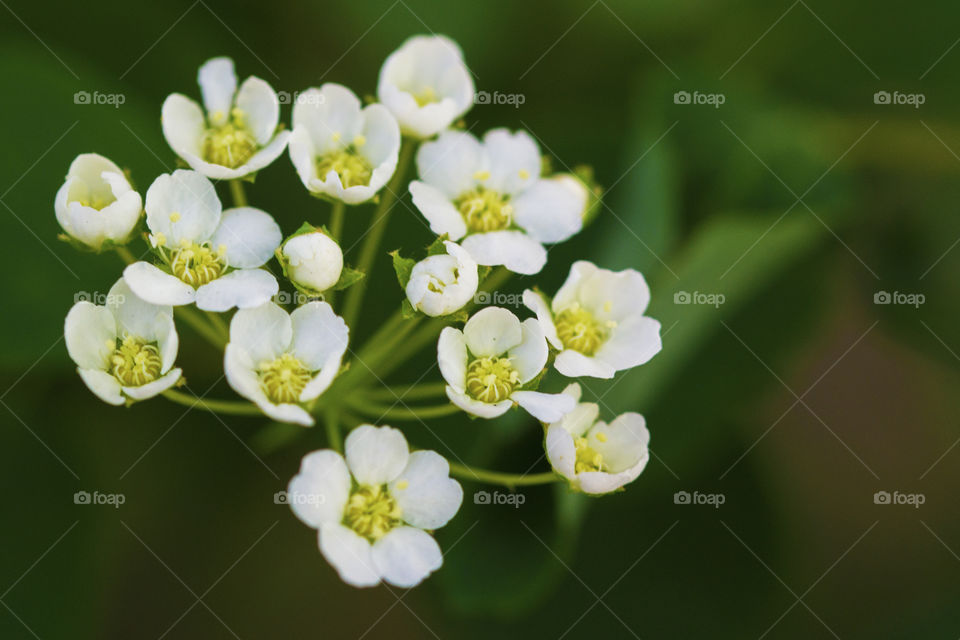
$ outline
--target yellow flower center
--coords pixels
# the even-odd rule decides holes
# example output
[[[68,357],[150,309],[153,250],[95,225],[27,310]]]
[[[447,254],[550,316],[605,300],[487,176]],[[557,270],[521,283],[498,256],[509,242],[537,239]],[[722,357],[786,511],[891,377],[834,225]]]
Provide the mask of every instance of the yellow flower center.
[[[463,217],[470,232],[486,232],[505,229],[511,224],[513,209],[508,202],[508,198],[490,190],[480,187],[462,194],[454,203]]]
[[[223,274],[226,267],[225,252],[225,247],[221,247],[216,250],[212,249],[209,244],[187,243],[172,254],[170,261],[171,271],[176,277],[195,288],[213,281]]]
[[[576,460],[575,465],[575,470],[577,473],[588,472],[607,471],[608,467],[603,460],[603,456],[589,445],[586,437],[580,437],[575,439]]]
[[[390,494],[385,485],[373,486],[362,485],[356,488],[351,494],[346,505],[343,524],[371,542],[379,540],[388,532],[401,524],[402,511],[396,501]]]
[[[122,340],[118,339],[116,348],[110,358],[112,375],[124,386],[133,387],[141,386],[157,379],[160,375],[162,367],[162,360],[158,347],[154,344],[148,344],[141,339],[131,336],[126,336]]]
[[[205,133],[202,145],[203,158],[208,162],[230,168],[237,168],[246,163],[258,150],[259,146],[251,131],[244,122],[244,113],[239,109],[234,108],[231,112],[230,117],[224,124],[211,126]]]
[[[302,361],[289,353],[285,353],[273,361],[263,364],[259,367],[258,374],[261,386],[270,401],[276,404],[295,403],[299,402],[300,395],[306,385],[312,378],[312,374]]]
[[[360,154],[354,145],[349,145],[339,150],[329,152],[317,158],[316,165],[318,176],[322,181],[326,176],[332,169],[337,173],[344,188],[369,185],[372,174],[373,168],[366,158]]]
[[[429,104],[434,103],[439,101],[433,88],[428,86],[423,88],[418,92],[415,93],[411,92],[412,97],[413,96],[419,107],[423,107]]]
[[[496,403],[508,398],[519,382],[519,374],[507,357],[485,358],[474,359],[468,366],[466,378],[466,388],[468,393],[477,400],[491,404]]]
[[[555,323],[558,337],[565,347],[579,352],[587,356],[593,356],[606,340],[610,323],[602,323],[596,320],[590,312],[576,304],[556,314]]]

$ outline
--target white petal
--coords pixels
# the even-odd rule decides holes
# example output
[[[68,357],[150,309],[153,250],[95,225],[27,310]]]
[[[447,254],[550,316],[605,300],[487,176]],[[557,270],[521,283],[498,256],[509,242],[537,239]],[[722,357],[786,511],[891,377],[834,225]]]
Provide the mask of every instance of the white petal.
[[[227,344],[224,356],[224,368],[226,377],[229,384],[237,393],[255,403],[263,413],[277,421],[298,424],[311,427],[314,423],[312,416],[301,407],[293,404],[274,404],[267,397],[261,386],[256,371],[256,365],[250,356],[243,348],[236,344]]]
[[[567,349],[558,354],[554,362],[555,369],[564,376],[572,378],[581,377],[589,377],[609,379],[614,377],[616,369],[607,362],[599,357],[590,357],[574,350]]]
[[[409,449],[405,438],[399,430],[387,426],[377,427],[370,425],[361,425],[352,430],[345,440],[346,459],[349,468],[358,483],[365,485],[379,485],[389,482],[397,477],[407,465],[409,454]]]
[[[166,373],[173,365],[177,357],[179,346],[179,338],[172,314],[168,315],[162,313],[155,316],[155,324],[153,332],[162,361],[161,372]]]
[[[115,377],[101,370],[81,368],[78,368],[78,372],[81,378],[88,388],[98,397],[106,403],[117,406],[123,405],[125,401],[121,393],[121,386]]]
[[[321,552],[325,558],[334,568],[344,582],[356,587],[368,587],[377,585],[380,581],[380,575],[372,559],[372,547],[366,539],[361,537],[352,530],[340,524],[324,524],[319,531],[319,545]]]
[[[423,182],[412,181],[408,187],[415,205],[429,223],[431,231],[438,235],[448,235],[451,240],[458,240],[466,234],[467,228],[463,217],[450,200],[438,189]]]
[[[230,322],[230,342],[239,346],[248,354],[254,365],[274,360],[289,349],[292,338],[292,325],[290,317],[284,310],[271,301],[258,307],[238,310]]]
[[[618,473],[633,468],[639,463],[646,464],[650,435],[643,416],[630,411],[619,416],[609,424],[597,423],[587,434],[588,444],[602,456],[612,472]]]
[[[80,301],[73,305],[66,317],[64,328],[66,347],[71,358],[81,369],[104,370],[109,367],[109,359],[116,347],[117,329],[116,321],[113,315],[107,308],[97,306],[87,301]]]
[[[543,246],[534,239],[522,232],[513,229],[468,235],[461,244],[470,253],[479,264],[490,266],[502,265],[512,272],[525,275],[532,275],[538,273],[546,263],[547,255]]]
[[[557,349],[563,349],[562,343],[557,335],[556,328],[548,302],[543,295],[533,290],[528,289],[523,292],[523,303],[530,310],[535,313],[545,337],[552,346]]]
[[[511,394],[511,399],[515,401],[529,413],[542,422],[549,423],[558,421],[567,413],[573,410],[576,404],[571,396],[564,394],[551,394],[533,391],[518,391]]]
[[[177,155],[183,156],[187,155],[202,156],[203,150],[203,141],[206,129],[204,114],[200,106],[194,101],[183,95],[174,93],[168,96],[162,105],[161,120],[163,133],[167,142]]]
[[[523,338],[521,343],[510,350],[509,354],[512,366],[518,371],[520,382],[524,384],[534,378],[543,370],[549,355],[548,347],[539,323],[535,318],[529,318],[521,323]]]
[[[307,132],[314,148],[315,155],[322,155],[339,149],[353,141],[355,137],[361,133],[364,121],[361,115],[361,103],[355,94],[345,86],[334,83],[326,83],[319,89],[310,89],[301,93],[293,107],[293,130],[303,129]]]
[[[463,333],[459,330],[452,327],[445,327],[441,332],[438,342],[438,362],[441,373],[445,381],[456,389],[462,392],[465,388],[466,373],[468,361],[467,349]]]
[[[617,490],[638,477],[646,463],[646,458],[634,467],[618,473],[592,472],[585,472],[578,474],[577,479],[580,488],[583,492],[594,495],[604,494]]]
[[[538,180],[541,170],[541,160],[538,145],[528,133],[524,131],[513,133],[506,129],[501,128],[488,131],[484,136],[483,143],[489,162],[490,178],[485,183],[487,187],[501,194],[518,194]]]
[[[425,142],[419,148],[416,160],[420,179],[446,196],[449,201],[476,187],[477,182],[475,175],[489,169],[483,146],[473,135],[467,132],[449,130],[442,133],[435,141]]]
[[[463,496],[463,489],[457,481],[449,477],[449,465],[445,459],[434,451],[421,450],[411,453],[406,467],[399,477],[390,484],[390,492],[401,508],[403,520],[410,525],[423,529],[434,530],[447,524],[460,508]]]
[[[145,339],[150,342],[167,337],[169,326],[158,322],[158,316],[172,318],[172,308],[168,306],[160,306],[147,302],[136,295],[124,279],[120,278],[109,291],[106,305],[117,320],[118,335],[128,334]]]
[[[165,306],[178,306],[192,303],[196,297],[196,293],[194,289],[174,276],[161,270],[154,265],[146,262],[140,261],[127,266],[124,270],[123,277],[134,293],[143,300],[156,305]]]
[[[623,370],[646,363],[661,350],[662,346],[660,331],[661,326],[659,322],[646,316],[635,316],[624,321],[616,326],[606,341],[596,353],[596,358],[616,370]]]
[[[233,61],[226,57],[218,57],[209,60],[200,67],[198,74],[198,82],[200,86],[206,111],[211,115],[212,124],[222,124],[216,116],[221,113],[221,119],[229,116],[237,86],[237,79],[234,69]]]
[[[182,374],[182,370],[178,368],[171,370],[161,377],[149,383],[136,387],[122,386],[123,394],[134,400],[145,400],[156,396],[175,385],[180,379]]]
[[[515,222],[541,243],[554,243],[566,240],[581,230],[583,223],[583,216],[586,206],[586,191],[580,183],[568,178],[563,179],[545,179],[537,181],[512,201]]]
[[[343,457],[337,452],[330,450],[320,450],[307,454],[302,460],[299,473],[290,481],[287,491],[288,502],[295,515],[308,526],[319,529],[323,524],[336,524],[342,520],[344,507],[348,498],[351,485],[351,478]]]
[[[513,403],[511,400],[507,399],[495,404],[490,404],[478,401],[469,396],[465,393],[456,389],[452,385],[447,385],[446,390],[447,395],[451,402],[466,412],[481,418],[490,419],[498,417],[504,414],[512,407]]]
[[[401,135],[398,123],[390,111],[380,104],[372,104],[364,108],[362,112],[362,126],[361,133],[364,139],[364,143],[360,148],[361,153],[375,169],[383,169],[379,173],[375,171],[370,185],[379,190],[393,175],[398,159],[401,142]]]
[[[331,306],[327,302],[312,301],[296,309],[290,315],[292,326],[292,352],[298,358],[311,370],[318,370],[327,364],[331,357],[339,361],[348,345],[349,330],[343,319],[335,314]]]
[[[289,139],[288,150],[291,161],[302,183],[307,189],[312,191],[314,183],[318,181],[316,166],[316,161],[317,154],[307,126],[302,124],[293,128]]]
[[[267,302],[278,293],[279,287],[275,277],[268,271],[261,269],[240,269],[226,274],[200,287],[196,293],[196,304],[198,308],[206,311],[225,312],[235,307],[245,309],[257,307]]]
[[[229,265],[234,268],[243,269],[260,267],[268,261],[282,241],[281,230],[270,214],[254,207],[237,207],[223,211],[220,223],[210,240],[212,246],[216,251],[222,244],[226,249],[226,258]]]
[[[580,287],[579,300],[598,320],[620,322],[632,317],[641,315],[646,309],[650,300],[650,290],[641,273],[631,269],[615,272],[605,269],[597,269],[585,279]]]
[[[586,279],[590,277],[598,271],[598,268],[592,263],[588,261],[577,261],[572,265],[568,276],[564,283],[553,298],[551,305],[553,313],[557,313],[569,307],[574,303],[579,301],[579,294]]]
[[[266,145],[272,138],[279,121],[279,101],[276,94],[269,84],[260,78],[250,76],[243,82],[236,96],[236,107],[242,111],[244,115],[243,122],[250,130],[259,145]]]
[[[545,449],[548,460],[555,471],[571,480],[575,478],[576,451],[573,436],[558,424],[553,424],[547,430],[545,441]]]
[[[561,420],[551,424],[551,427],[555,425],[562,428],[576,438],[581,437],[596,424],[599,413],[599,405],[595,403],[584,402],[576,405],[573,410],[563,416]],[[569,387],[564,390],[564,394],[572,396],[577,401],[577,397],[569,393]]]
[[[476,357],[492,357],[501,355],[520,344],[523,339],[523,332],[520,321],[511,311],[498,307],[487,307],[471,316],[465,325],[463,332],[466,345],[472,355]]]
[[[378,571],[385,581],[397,587],[408,588],[416,586],[432,573],[442,566],[443,557],[438,545],[432,536],[420,529],[411,527],[399,527],[390,531],[373,545],[372,559]]]
[[[163,174],[152,183],[146,194],[147,225],[154,234],[162,233],[166,236],[167,246],[177,248],[183,241],[200,243],[208,240],[219,225],[222,207],[212,183],[207,177],[195,171],[177,170],[170,174]]]

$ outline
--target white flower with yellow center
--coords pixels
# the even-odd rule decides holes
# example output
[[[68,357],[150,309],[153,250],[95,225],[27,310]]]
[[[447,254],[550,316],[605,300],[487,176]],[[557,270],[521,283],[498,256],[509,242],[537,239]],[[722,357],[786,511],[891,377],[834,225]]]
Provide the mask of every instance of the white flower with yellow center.
[[[79,374],[88,388],[102,400],[114,406],[150,398],[173,386],[181,378],[181,368],[172,368],[178,352],[178,337],[173,320],[171,307],[153,305],[137,297],[122,277],[109,291],[104,307],[85,301],[77,302],[68,313],[65,323],[65,341],[69,355],[77,365]]]
[[[333,287],[340,279],[344,265],[342,249],[336,241],[320,229],[305,233],[299,233],[286,240],[280,249],[280,254],[287,276],[294,285],[307,291],[321,293]]]
[[[512,133],[503,128],[488,131],[482,142],[469,133],[449,130],[440,135],[437,140],[424,143],[417,153],[419,181],[410,182],[409,188],[415,204],[427,220],[433,232],[459,242],[480,265],[502,265],[513,272],[528,275],[538,273],[546,263],[546,251],[543,244],[562,242],[582,229],[588,193],[581,182],[567,175],[542,178],[540,153],[536,142],[525,132]]]
[[[627,369],[646,363],[661,350],[660,322],[643,315],[650,301],[650,291],[642,275],[633,269],[616,272],[599,268],[586,260],[573,263],[569,276],[552,301],[531,289],[523,293],[523,303],[536,314],[547,340],[559,353],[553,363],[558,372],[569,377],[587,376],[601,378],[612,378],[616,371]]]
[[[236,392],[254,403],[268,416],[278,421],[311,426],[315,420],[303,406],[319,397],[330,385],[338,373],[348,341],[348,327],[326,302],[313,301],[302,306],[289,314],[274,303],[268,302],[256,308],[238,310],[230,322],[230,340],[225,349],[224,364],[227,381]]]
[[[55,211],[58,222],[70,237],[97,251],[108,245],[121,245],[127,242],[140,217],[142,210],[142,200],[140,194],[134,190],[121,169],[109,159],[94,153],[78,155],[71,164],[65,182],[56,194]]]
[[[574,489],[590,494],[602,494],[616,490],[637,478],[645,467],[649,459],[649,435],[643,416],[637,413],[624,413],[608,424],[597,420],[600,408],[594,403],[578,403],[574,409],[560,420],[547,426],[545,445],[547,458],[556,472],[565,477]],[[564,390],[565,394],[579,402],[581,391],[579,384],[573,383]]]
[[[444,526],[458,512],[464,494],[459,483],[450,477],[448,461],[434,451],[410,451],[403,434],[395,428],[361,425],[352,430],[345,441],[345,458],[333,450],[319,450],[304,456],[299,473],[288,484],[288,501],[296,516],[306,524],[318,530],[319,547],[323,555],[346,583],[358,587],[372,587],[383,581],[398,587],[409,588],[417,585],[443,564],[442,552],[430,532]]]
[[[487,307],[470,317],[462,331],[451,327],[443,328],[438,343],[438,359],[440,370],[447,384],[446,392],[451,402],[470,414],[489,419],[502,415],[516,403],[542,422],[556,422],[576,404],[569,395],[551,394],[524,389],[544,368],[548,355],[548,347],[537,319],[530,318],[522,322],[510,311],[497,307]]]
[[[401,139],[400,131],[394,116],[381,104],[372,104],[361,108],[361,102],[351,90],[339,84],[327,83],[318,89],[312,88],[300,93],[293,108],[293,131],[289,146],[290,157],[304,186],[313,194],[349,204],[358,204],[371,199],[387,184],[396,169]]]
[[[269,214],[253,207],[239,207],[221,211],[221,204],[211,181],[196,171],[179,170],[158,177],[147,191],[145,208],[151,243],[160,257],[161,268],[144,260],[127,266],[123,276],[138,296],[155,304],[176,306],[194,303],[203,310],[222,312],[234,307],[247,308],[261,305],[278,292],[278,283],[270,272],[259,268],[271,258],[283,238],[279,227]]]
[[[259,171],[274,161],[286,147],[290,132],[277,130],[279,122],[279,101],[277,95],[268,83],[257,77],[248,77],[238,89],[233,61],[225,56],[208,60],[199,70],[198,77],[204,108],[188,97],[175,93],[167,97],[162,108],[162,129],[168,144],[190,167],[213,179],[237,179]]]
[[[478,265],[468,252],[454,242],[444,241],[448,255],[436,255],[430,256],[414,265],[405,290],[408,300],[414,308],[429,316],[437,317],[453,313],[462,308],[473,299],[478,287]]]
[[[377,94],[379,99],[393,114],[399,122],[404,134],[423,139],[431,137],[444,130],[471,108],[475,93],[474,83],[458,45],[445,36],[416,36],[410,38],[387,58],[380,71]]]

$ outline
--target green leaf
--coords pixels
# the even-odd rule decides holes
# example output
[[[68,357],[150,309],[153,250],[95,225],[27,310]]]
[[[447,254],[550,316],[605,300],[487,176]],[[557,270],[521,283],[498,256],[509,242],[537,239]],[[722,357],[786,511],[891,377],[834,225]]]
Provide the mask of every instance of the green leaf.
[[[338,291],[343,290],[355,284],[365,277],[364,272],[349,267],[345,265],[342,270],[340,277],[336,284],[329,290],[334,291]]]
[[[393,266],[397,276],[398,281],[402,289],[405,289],[411,276],[412,270],[416,262],[415,260],[401,257],[398,250],[390,252],[393,260]]]

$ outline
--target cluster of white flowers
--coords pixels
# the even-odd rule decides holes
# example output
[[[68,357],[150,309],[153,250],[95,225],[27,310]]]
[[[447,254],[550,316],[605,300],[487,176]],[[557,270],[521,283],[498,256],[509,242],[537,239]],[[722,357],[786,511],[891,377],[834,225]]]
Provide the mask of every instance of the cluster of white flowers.
[[[172,93],[162,106],[162,135],[187,168],[156,177],[142,199],[123,169],[93,152],[76,157],[55,200],[56,217],[72,245],[97,252],[116,250],[129,262],[102,306],[78,301],[66,316],[66,345],[83,381],[103,402],[128,405],[162,394],[175,401],[203,405],[203,400],[173,389],[186,383],[176,363],[179,342],[175,313],[223,350],[224,377],[243,401],[217,401],[242,413],[260,412],[275,421],[312,427],[316,417],[350,406],[357,376],[342,377],[352,327],[335,310],[332,292],[349,287],[366,274],[346,266],[339,236],[344,207],[402,196],[406,159],[415,160],[417,177],[406,186],[413,203],[437,237],[419,261],[391,254],[405,298],[399,320],[418,323],[426,315],[439,333],[437,357],[450,409],[492,420],[518,405],[543,424],[546,455],[556,474],[576,490],[594,494],[615,491],[638,476],[648,460],[648,434],[642,416],[631,412],[601,423],[598,404],[580,402],[581,387],[573,382],[560,394],[537,390],[550,364],[563,376],[607,378],[648,361],[661,349],[659,322],[644,315],[651,296],[643,275],[631,269],[616,273],[579,260],[552,300],[537,289],[525,289],[521,300],[535,316],[522,320],[506,308],[488,307],[473,312],[492,269],[533,276],[547,265],[547,245],[568,240],[582,229],[598,194],[579,175],[548,173],[537,142],[526,131],[490,130],[478,140],[458,122],[474,103],[474,83],[458,45],[443,36],[416,36],[390,55],[380,70],[376,103],[365,105],[348,87],[330,83],[298,93],[289,131],[280,122],[280,100],[269,83],[252,76],[239,85],[232,60],[218,57],[202,65],[197,76],[203,103]],[[433,451],[412,451],[400,430],[353,422],[342,454],[329,448],[308,454],[288,488],[289,505],[301,520],[318,531],[320,551],[349,585],[413,587],[442,565],[443,557],[432,535],[458,512],[464,494],[445,459]],[[286,238],[270,213],[247,205],[242,186],[286,151],[308,194],[332,203],[331,228],[305,223]],[[306,297],[290,311],[275,302],[282,282]],[[225,209],[217,192],[218,181],[230,181],[235,207]],[[136,237],[146,241],[138,259],[125,246]],[[269,263],[274,257],[284,278],[278,279]]]

